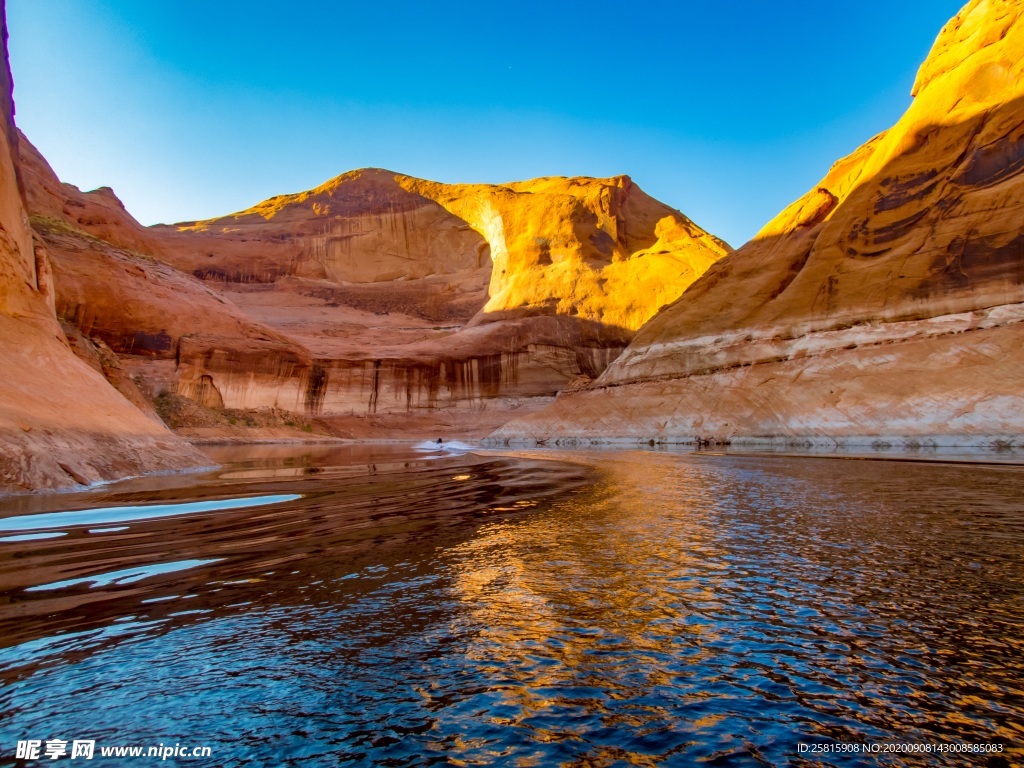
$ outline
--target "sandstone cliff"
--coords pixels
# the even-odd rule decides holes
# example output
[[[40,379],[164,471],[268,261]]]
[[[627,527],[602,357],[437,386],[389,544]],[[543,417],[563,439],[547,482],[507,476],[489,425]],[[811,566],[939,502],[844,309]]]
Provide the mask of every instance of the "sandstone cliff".
[[[136,409],[106,382],[104,376],[74,356],[55,316],[52,277],[44,244],[34,241],[24,203],[18,164],[18,138],[13,120],[12,80],[6,54],[7,28],[3,20],[4,59],[0,67],[0,295],[0,453],[0,492],[63,488],[147,471],[177,469],[210,463],[202,455]]]
[[[548,439],[627,437],[686,441],[694,439],[871,440],[901,439],[955,443],[1014,441],[1024,435],[1024,348],[1024,20],[1024,5],[1006,0],[972,0],[941,32],[913,87],[913,104],[897,124],[836,164],[816,188],[785,210],[745,246],[713,266],[679,300],[644,326],[626,351],[586,390],[564,396],[541,414],[505,425],[494,437]]]
[[[649,197],[626,177],[607,179],[549,178],[506,185],[444,185],[377,169],[346,173],[311,191],[272,198],[250,209],[218,219],[152,228],[147,232],[159,257],[200,279],[260,322],[272,327],[297,345],[289,352],[276,343],[240,347],[224,337],[215,344],[201,337],[183,337],[177,348],[179,393],[203,402],[237,408],[278,408],[322,417],[344,434],[453,431],[483,435],[516,413],[546,405],[565,386],[595,378],[626,345],[637,328],[730,249],[678,212]]]
[[[565,315],[635,331],[664,305],[676,299],[682,291],[732,248],[700,228],[681,213],[648,196],[626,175],[603,180],[553,177],[502,185],[445,185],[400,176],[399,183],[437,201],[462,218],[487,239],[492,259],[488,301],[474,320],[477,324],[511,316]]]
[[[149,395],[169,389],[210,408],[284,410],[316,418],[321,427],[340,435],[485,434],[515,414],[543,407],[563,388],[594,379],[626,345],[637,328],[730,249],[678,212],[649,197],[629,179],[548,178],[505,185],[443,185],[373,168],[346,173],[308,192],[274,197],[247,210],[212,220],[146,228],[132,218],[109,187],[87,193],[59,181],[43,157],[21,136],[21,164],[33,226],[52,256],[57,314],[74,330],[76,351],[111,380],[129,399],[141,396],[123,370],[130,370]]]

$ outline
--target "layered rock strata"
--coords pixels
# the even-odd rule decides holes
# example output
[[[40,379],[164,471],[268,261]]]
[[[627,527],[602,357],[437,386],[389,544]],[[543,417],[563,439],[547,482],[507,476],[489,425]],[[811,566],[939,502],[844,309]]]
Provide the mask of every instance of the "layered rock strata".
[[[214,220],[145,228],[137,223],[108,187],[87,193],[59,181],[42,156],[22,136],[21,159],[33,225],[52,256],[58,314],[92,345],[102,344],[125,358],[149,395],[168,388],[210,408],[286,410],[313,417],[342,435],[448,431],[483,435],[518,413],[545,406],[564,388],[594,379],[625,347],[638,327],[730,249],[678,212],[649,197],[627,177],[584,179],[547,178],[504,185],[443,185],[377,169],[349,172],[305,193],[277,196],[244,211]],[[172,379],[161,361],[174,359]]]
[[[836,164],[815,188],[776,217],[752,241],[713,266],[672,305],[644,326],[625,352],[592,385],[562,397],[548,410],[501,427],[495,439],[557,440],[622,438],[689,442],[696,439],[797,441],[997,443],[1020,441],[1024,429],[1024,201],[1024,24],[1021,4],[1002,0],[972,0],[940,33],[914,84],[912,105],[897,124]]]
[[[309,192],[273,198],[250,209],[221,219],[150,228],[129,238],[103,217],[88,214],[74,223],[88,231],[99,220],[125,244],[149,237],[149,252],[200,281],[263,328],[272,327],[279,335],[213,331],[176,336],[168,330],[178,368],[177,392],[211,407],[286,409],[334,422],[341,434],[414,431],[432,434],[436,426],[483,435],[516,413],[546,405],[564,387],[595,378],[626,345],[637,327],[730,249],[678,212],[649,197],[628,179],[544,179],[507,185],[445,185],[372,169],[345,174]],[[79,300],[58,287],[58,301],[71,306]],[[63,217],[77,210],[64,204]]]

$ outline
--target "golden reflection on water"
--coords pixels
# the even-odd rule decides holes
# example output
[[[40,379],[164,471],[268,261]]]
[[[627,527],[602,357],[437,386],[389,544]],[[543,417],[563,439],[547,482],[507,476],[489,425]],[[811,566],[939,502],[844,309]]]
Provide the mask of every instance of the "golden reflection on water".
[[[664,662],[666,636],[671,634],[675,644],[691,648],[690,662],[699,665],[707,654],[701,646],[716,639],[717,630],[689,608],[712,599],[720,555],[709,520],[694,487],[686,482],[673,483],[673,532],[663,546],[650,546],[666,526],[664,504],[651,502],[661,497],[666,479],[662,463],[640,454],[598,463],[599,489],[564,502],[555,513],[499,522],[482,528],[475,537],[448,553],[454,577],[453,590],[472,624],[484,627],[465,654],[486,674],[516,673],[501,693],[516,716],[494,720],[508,725],[528,723],[551,708],[584,702],[599,709],[604,705],[587,690],[607,689],[609,654],[619,666],[625,653],[632,658],[627,684],[610,693],[612,697],[636,699],[671,683],[680,670],[669,670]],[[608,726],[642,727],[645,722],[669,716],[652,702],[628,714],[608,714]],[[653,573],[666,574],[674,581],[674,599],[668,602],[647,578]],[[572,738],[570,731],[539,726],[532,732],[542,742]],[[657,764],[650,756],[626,750],[613,756],[635,765]],[[708,715],[693,722],[695,729],[714,726],[722,716]]]
[[[592,466],[600,480],[550,512],[493,523],[446,555],[453,575],[452,590],[470,624],[481,627],[465,654],[484,674],[505,678],[500,694],[507,711],[492,722],[530,728],[536,741],[548,742],[577,737],[565,724],[565,712],[584,702],[591,711],[605,711],[608,727],[646,728],[679,716],[658,702],[658,692],[675,687],[688,668],[720,667],[712,682],[729,673],[735,678],[724,687],[761,692],[777,684],[779,696],[838,711],[891,711],[896,698],[922,708],[902,713],[950,735],[978,728],[978,713],[1023,692],[1020,685],[993,682],[985,650],[1020,645],[1020,639],[972,637],[976,659],[958,669],[956,686],[978,693],[958,696],[954,707],[934,707],[931,703],[950,683],[927,680],[927,672],[901,674],[891,655],[964,658],[957,642],[964,630],[985,632],[978,620],[962,621],[952,637],[943,636],[943,625],[914,629],[914,611],[928,612],[927,596],[906,593],[906,586],[937,565],[921,539],[948,534],[949,512],[939,508],[935,519],[893,516],[893,507],[908,501],[920,479],[901,479],[889,466],[880,475],[881,498],[859,507],[874,492],[859,470],[844,480],[844,465],[824,461],[813,467],[779,467],[792,483],[776,488],[762,467],[734,471],[726,484],[714,466],[636,452],[605,455],[557,452],[558,459]],[[1024,720],[1011,717],[988,721],[990,737],[1014,745],[1024,736]],[[606,748],[599,755],[634,765],[655,765],[662,759],[645,752]],[[683,726],[693,732],[712,731],[731,715],[727,711],[698,714]],[[785,573],[770,552],[763,554],[764,574],[742,553],[776,546],[790,548],[780,554]],[[803,488],[824,500],[827,519],[812,522]],[[1019,609],[993,603],[990,610],[1020,624]],[[607,706],[614,699],[645,702],[624,714]],[[821,694],[809,695],[798,689],[815,678]],[[1021,482],[1018,469],[1010,477],[1008,501]],[[767,685],[759,679],[768,665],[778,667]],[[813,668],[815,648],[822,654],[823,671]],[[790,664],[790,657],[811,652],[812,659]],[[843,680],[856,680],[853,691],[840,692]],[[519,452],[518,457],[543,458],[544,452]],[[911,469],[927,477],[936,467]],[[806,592],[816,583],[824,590],[820,595]],[[609,665],[615,666],[615,684],[609,684]],[[696,701],[713,694],[693,690]],[[937,593],[956,586],[938,584]],[[1020,568],[1011,577],[1020,585]]]

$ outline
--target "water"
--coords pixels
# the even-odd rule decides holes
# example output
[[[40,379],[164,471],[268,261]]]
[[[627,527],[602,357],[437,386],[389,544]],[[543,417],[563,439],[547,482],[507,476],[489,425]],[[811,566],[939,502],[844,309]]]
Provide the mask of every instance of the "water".
[[[0,585],[0,763],[12,764],[18,739],[95,739],[98,745],[209,745],[211,758],[166,760],[167,765],[568,765],[1017,765],[1024,756],[1024,470],[1019,467],[639,452],[536,452],[511,456],[380,446],[346,449],[258,447],[222,451],[223,469],[205,476],[151,478],[84,493],[0,501]],[[799,743],[1002,744],[1001,755],[800,753]],[[100,758],[94,765],[154,764],[161,761]]]

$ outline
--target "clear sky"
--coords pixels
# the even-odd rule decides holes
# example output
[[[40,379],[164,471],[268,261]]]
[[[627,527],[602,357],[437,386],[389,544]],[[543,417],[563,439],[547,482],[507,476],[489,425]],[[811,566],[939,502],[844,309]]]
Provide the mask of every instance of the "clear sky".
[[[305,190],[349,169],[374,166],[445,182],[501,182],[547,175],[607,176],[628,172],[644,189],[738,246],[786,205],[819,181],[833,162],[897,120],[908,104],[913,77],[940,28],[962,5],[961,0],[772,0],[625,2],[559,0],[488,2],[227,2],[180,0],[8,0],[11,61],[15,82],[16,121],[64,180],[86,189],[108,184],[145,224],[211,217],[244,208],[272,195]]]

